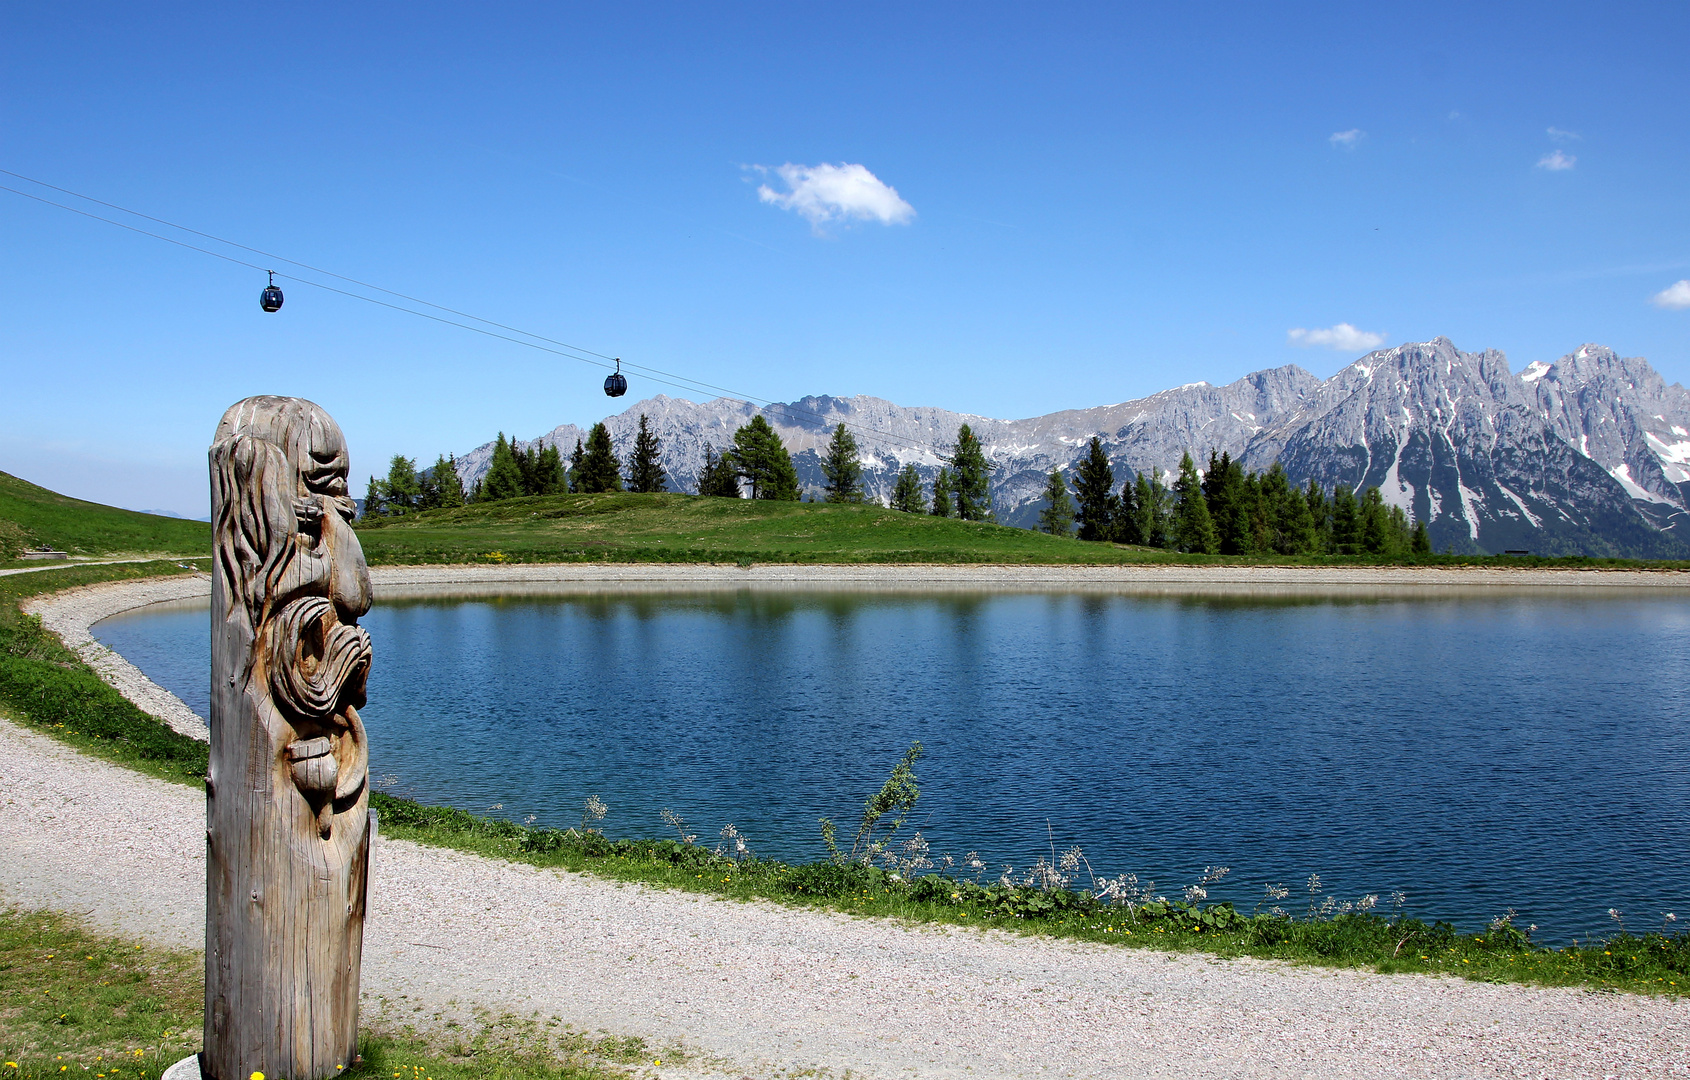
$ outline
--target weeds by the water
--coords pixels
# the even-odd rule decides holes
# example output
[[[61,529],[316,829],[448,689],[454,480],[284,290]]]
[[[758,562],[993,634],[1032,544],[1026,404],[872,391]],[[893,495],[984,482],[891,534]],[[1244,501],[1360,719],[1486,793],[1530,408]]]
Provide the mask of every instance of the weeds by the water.
[[[1395,893],[1391,913],[1381,913],[1372,894],[1346,901],[1326,895],[1317,875],[1307,883],[1310,911],[1297,917],[1277,905],[1290,894],[1283,886],[1267,886],[1263,900],[1274,908],[1242,915],[1230,903],[1204,904],[1204,891],[1226,868],[1214,868],[1172,900],[1130,874],[1114,879],[1063,880],[1085,867],[1082,853],[1072,850],[1052,864],[982,882],[984,863],[972,852],[942,872],[909,876],[909,851],[887,847],[875,861],[828,859],[798,866],[756,856],[734,844],[700,846],[676,814],[665,819],[680,835],[670,839],[612,839],[596,832],[536,828],[376,794],[384,834],[523,862],[735,898],[766,900],[937,924],[998,928],[1134,946],[1201,950],[1223,956],[1253,956],[1392,972],[1446,973],[1472,979],[1678,994],[1690,987],[1690,934],[1653,932],[1640,936],[1624,932],[1561,949],[1541,948],[1506,916],[1477,933],[1459,931],[1447,922],[1428,923],[1405,914],[1407,897]]]

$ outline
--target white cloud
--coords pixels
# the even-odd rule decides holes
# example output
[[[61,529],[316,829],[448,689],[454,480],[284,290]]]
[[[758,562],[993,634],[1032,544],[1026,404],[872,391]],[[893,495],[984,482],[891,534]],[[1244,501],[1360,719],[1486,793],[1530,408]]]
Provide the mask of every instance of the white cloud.
[[[1318,329],[1295,328],[1288,331],[1288,343],[1305,347],[1321,346],[1348,352],[1373,350],[1385,343],[1386,334],[1363,331],[1348,323],[1340,323],[1330,328]]]
[[[1677,282],[1653,296],[1650,301],[1656,306],[1664,309],[1675,310],[1690,309],[1690,279],[1685,279]]]
[[[1547,129],[1547,133],[1551,139],[1559,142],[1582,141],[1582,136],[1576,132],[1551,126]]]
[[[1366,137],[1366,132],[1360,129],[1351,129],[1334,133],[1328,137],[1331,145],[1348,150],[1354,150],[1361,140]]]
[[[905,224],[915,216],[914,208],[861,164],[823,164],[808,166],[788,163],[772,169],[789,190],[780,193],[766,184],[757,187],[760,201],[801,214],[819,232],[822,225],[831,221],[856,219],[891,224]],[[767,173],[767,168],[757,165],[759,171]]]
[[[1539,159],[1535,166],[1551,171],[1565,171],[1573,169],[1577,160],[1576,156],[1568,155],[1558,149]]]

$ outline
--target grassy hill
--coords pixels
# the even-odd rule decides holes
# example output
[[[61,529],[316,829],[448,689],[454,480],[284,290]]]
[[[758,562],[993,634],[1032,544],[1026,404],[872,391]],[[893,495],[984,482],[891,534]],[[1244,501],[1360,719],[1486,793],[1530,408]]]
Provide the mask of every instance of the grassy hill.
[[[1272,562],[1323,565],[1377,563],[1385,560],[1351,557],[1255,558],[1193,555],[1059,538],[1023,529],[901,513],[876,505],[836,505],[618,493],[614,494],[535,496],[358,523],[358,535],[370,564],[498,562],[925,563],[1074,564],[1108,565],[1157,562],[1228,564]],[[1679,565],[1576,558],[1559,559],[1432,555],[1406,560],[1416,564],[1577,565]]]
[[[76,556],[147,555],[205,555],[210,549],[210,524],[129,511],[64,496],[0,471],[0,561],[13,561],[21,551],[44,544]]]
[[[527,497],[360,523],[358,531],[366,556],[372,564],[490,561],[539,562],[599,561],[876,563],[881,562],[964,563],[1040,563],[1141,561],[1149,552],[1063,539],[1015,528],[901,513],[879,506],[738,500],[670,494],[646,495],[619,493]]]

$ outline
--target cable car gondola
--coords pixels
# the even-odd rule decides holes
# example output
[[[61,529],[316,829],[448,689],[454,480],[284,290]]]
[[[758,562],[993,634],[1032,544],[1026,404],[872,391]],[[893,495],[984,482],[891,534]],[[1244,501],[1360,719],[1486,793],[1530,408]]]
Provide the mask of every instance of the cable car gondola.
[[[604,391],[608,397],[619,397],[625,394],[627,390],[627,380],[620,372],[620,358],[616,359],[617,370],[605,378]]]
[[[262,310],[267,313],[274,313],[282,307],[284,299],[282,290],[274,284],[274,271],[269,271],[269,284],[261,292],[260,301]]]

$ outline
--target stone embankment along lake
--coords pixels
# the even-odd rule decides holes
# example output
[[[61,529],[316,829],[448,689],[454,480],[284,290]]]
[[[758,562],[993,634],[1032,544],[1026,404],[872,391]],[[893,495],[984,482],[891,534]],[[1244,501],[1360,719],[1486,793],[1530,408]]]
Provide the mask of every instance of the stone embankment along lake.
[[[490,860],[399,841],[382,841],[374,861],[365,963],[366,1006],[375,1015],[469,1017],[474,1008],[555,1017],[578,1026],[689,1044],[696,1053],[676,1074],[773,1075],[813,1069],[864,1076],[1084,1076],[1147,1077],[1291,1075],[1366,1077],[1533,1076],[1682,1076],[1690,1053],[1690,1001],[1289,966],[861,919],[772,905],[735,903]],[[0,767],[1,896],[8,902],[76,912],[103,926],[175,946],[198,947],[203,935],[203,796],[84,756],[38,733],[4,722]],[[974,588],[1167,587],[1372,588],[1579,584],[1626,588],[1685,587],[1690,576],[1627,572],[1295,570],[1264,575],[1184,567],[1118,571],[1000,568],[725,568],[521,567],[377,570],[377,591],[512,588]],[[88,587],[31,605],[65,631],[131,605],[203,594],[205,582],[179,579]]]

